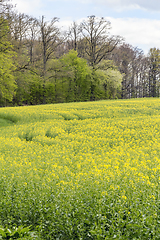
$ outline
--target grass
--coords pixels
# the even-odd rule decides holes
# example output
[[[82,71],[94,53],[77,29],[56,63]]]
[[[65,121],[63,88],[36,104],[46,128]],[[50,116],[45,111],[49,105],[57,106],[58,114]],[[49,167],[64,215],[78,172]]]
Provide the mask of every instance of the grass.
[[[7,119],[0,118],[0,127],[6,126],[11,124],[13,123],[9,120],[5,120]]]
[[[64,240],[73,239],[85,240],[92,239],[144,239],[160,239],[160,191],[159,187],[160,179],[160,103],[160,99],[133,99],[131,100],[117,100],[81,103],[75,103],[8,108],[0,109],[0,184],[0,225],[4,228],[11,229],[15,226],[31,227],[31,231],[35,233],[32,239],[60,239]]]

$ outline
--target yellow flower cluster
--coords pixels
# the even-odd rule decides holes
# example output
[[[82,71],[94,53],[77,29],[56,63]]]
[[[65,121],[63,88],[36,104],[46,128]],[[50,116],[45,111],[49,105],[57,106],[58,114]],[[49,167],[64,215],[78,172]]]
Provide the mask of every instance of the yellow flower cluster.
[[[134,99],[132,100],[102,101],[98,102],[61,104],[38,106],[28,106],[12,108],[4,108],[0,109],[0,118],[13,120],[13,124],[0,128],[0,176],[10,187],[15,181],[18,189],[29,188],[35,184],[37,193],[43,195],[43,191],[54,191],[58,194],[64,192],[68,195],[75,194],[79,191],[89,192],[93,191],[101,197],[106,196],[114,198],[115,194],[118,200],[122,205],[140,199],[151,202],[156,201],[158,188],[160,181],[160,133],[159,129],[160,123],[160,99]],[[131,215],[130,209],[127,214]]]

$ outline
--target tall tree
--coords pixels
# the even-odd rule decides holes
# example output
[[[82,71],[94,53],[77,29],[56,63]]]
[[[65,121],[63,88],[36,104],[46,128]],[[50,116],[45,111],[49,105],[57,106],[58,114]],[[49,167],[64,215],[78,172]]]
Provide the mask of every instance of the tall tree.
[[[62,62],[58,59],[53,59],[49,61],[48,66],[48,72],[47,76],[48,80],[47,89],[47,102],[51,101],[56,103],[59,102],[64,102],[65,100],[64,87],[64,83],[63,79],[66,74],[66,73],[64,70],[64,68]]]
[[[56,48],[60,43],[60,31],[58,27],[56,26],[56,22],[58,22],[58,18],[54,18],[50,21],[52,22],[46,22],[44,21],[44,17],[43,15],[41,21],[39,21],[41,37],[42,48],[43,64],[43,76],[47,75],[46,74],[46,69],[47,61],[52,58],[53,58],[53,53],[55,52]]]
[[[49,22],[45,22],[44,20],[44,16],[42,16],[42,18],[39,22],[41,37],[42,49],[43,63],[43,67],[42,74],[44,82],[43,87],[44,85],[44,103],[46,102],[45,97],[45,88],[46,78],[47,64],[48,60],[53,58],[56,49],[62,42],[62,40],[60,38],[60,31],[56,24],[58,20],[58,18],[54,18]]]
[[[98,68],[95,73],[96,76],[98,80],[98,84],[101,91],[101,98],[106,98],[104,99],[112,98],[116,98],[120,97],[121,89],[122,75],[118,70],[118,68],[114,65],[113,61],[109,60],[103,60],[98,66]]]
[[[115,65],[116,65],[123,76],[122,85],[122,98],[128,98],[135,97],[139,97],[138,93],[139,89],[139,82],[142,76],[142,73],[140,73],[140,68],[142,71],[143,67],[141,65],[143,61],[142,60],[144,57],[143,51],[126,43],[116,48],[115,49],[112,54],[111,57],[112,60],[113,58]]]
[[[29,20],[28,29],[27,42],[27,46],[29,49],[29,55],[30,63],[33,64],[34,64],[35,61],[39,60],[39,58],[37,59],[36,55],[35,57],[35,53],[34,49],[35,49],[38,42],[38,37],[37,39],[38,31],[38,23],[37,19],[33,18],[30,18]]]
[[[160,49],[156,48],[151,48],[149,51],[149,82],[149,96],[151,97],[155,97],[159,96],[159,91],[160,75]]]
[[[15,89],[16,89],[15,79],[14,78],[13,71],[15,68],[14,62],[13,59],[14,54],[12,46],[9,40],[9,35],[8,37],[9,30],[8,21],[5,19],[4,19],[3,15],[0,15],[0,98],[6,102],[6,100],[7,100],[11,101],[13,97]]]
[[[90,67],[87,65],[87,61],[84,59],[77,57],[78,53],[76,51],[72,50],[67,54],[65,55],[61,58],[61,61],[64,67],[65,72],[66,92],[66,100],[67,102],[76,101],[85,101],[90,99],[90,91],[92,76]]]
[[[86,43],[85,45],[85,49],[87,56],[87,60],[94,70],[96,66],[103,59],[105,58],[108,53],[112,52],[115,47],[122,41],[122,38],[118,36],[110,36],[108,32],[111,27],[111,23],[103,18],[104,17],[100,18],[93,16],[89,16],[86,21],[85,19],[81,24],[81,31],[83,36]]]
[[[97,79],[95,73],[97,67],[100,62],[104,59],[106,59],[108,54],[112,52],[117,45],[121,43],[122,39],[121,37],[117,36],[110,36],[109,31],[111,27],[111,23],[103,18],[104,17],[100,18],[93,16],[89,16],[88,18],[81,23],[81,33],[83,37],[85,52],[86,56],[84,56],[87,60],[89,64],[92,68],[93,79],[91,87],[91,100],[95,100],[96,98],[96,90],[97,82],[96,84]]]
[[[80,27],[77,22],[74,21],[70,27],[69,29],[68,36],[68,42],[67,40],[69,50],[74,49],[76,52],[78,49],[78,43],[80,39],[80,34],[81,32]]]
[[[141,59],[139,67],[139,81],[138,88],[137,97],[149,97],[149,58],[147,56],[143,56]]]

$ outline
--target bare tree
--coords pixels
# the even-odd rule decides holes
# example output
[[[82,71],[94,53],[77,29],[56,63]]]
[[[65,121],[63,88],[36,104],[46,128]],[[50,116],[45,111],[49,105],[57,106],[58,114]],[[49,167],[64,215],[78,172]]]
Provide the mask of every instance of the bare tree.
[[[159,87],[160,71],[160,49],[155,48],[151,48],[148,55],[149,57],[149,96],[151,97],[155,97],[159,96]]]
[[[38,40],[37,36],[38,34],[38,23],[37,19],[33,18],[31,18],[29,19],[28,28],[28,34],[26,38],[28,50],[29,50],[29,55],[30,63],[32,64],[37,60],[37,56],[35,60],[34,55],[34,49],[36,44],[37,46]],[[38,59],[39,61],[39,58]]]
[[[3,15],[3,18],[7,19],[8,15],[8,13],[11,13],[11,11],[13,8],[14,7],[13,4],[9,3],[12,1],[8,0],[0,0],[0,16],[2,17]]]
[[[43,64],[43,68],[42,75],[44,80],[42,81],[44,82],[43,87],[45,91],[46,76],[47,64],[48,60],[54,58],[54,55],[57,48],[63,41],[61,37],[60,36],[60,30],[56,25],[57,21],[58,23],[58,18],[54,18],[49,22],[45,22],[44,20],[44,16],[41,17],[43,18],[39,21],[40,31],[40,35],[42,50]],[[45,102],[45,95],[44,97],[44,104]]]
[[[148,70],[149,66],[148,63],[148,59],[144,54],[142,50],[138,48],[131,45],[125,43],[119,47],[115,48],[111,56],[111,60],[112,58],[117,66],[118,66],[119,70],[123,75],[122,88],[122,98],[126,98],[141,97],[147,96],[148,88]]]
[[[74,49],[76,52],[78,48],[78,43],[80,39],[80,34],[81,32],[80,27],[77,22],[74,21],[70,27],[69,29],[68,38],[68,46],[69,50]]]
[[[60,31],[58,27],[56,25],[57,20],[58,22],[58,18],[56,18],[56,17],[51,20],[51,22],[44,22],[44,17],[43,15],[41,21],[39,21],[40,30],[41,36],[42,47],[43,61],[43,76],[45,76],[46,72],[46,67],[47,61],[53,57],[53,54],[60,43],[61,45],[60,36]]]
[[[12,41],[17,50],[21,49],[22,45],[26,44],[25,43],[26,38],[28,34],[29,24],[30,18],[31,17],[25,14],[18,13],[14,13],[12,22],[10,28],[12,39]]]
[[[93,70],[97,64],[100,63],[101,60],[105,58],[108,53],[112,52],[115,47],[122,42],[122,37],[118,36],[111,36],[109,35],[109,31],[111,27],[111,23],[103,18],[98,18],[94,16],[89,16],[88,18],[81,23],[81,32],[85,42],[85,50],[89,64],[92,66]]]
[[[8,33],[8,35],[10,31],[10,27],[11,17],[13,13],[13,6],[10,2],[9,0],[0,0],[0,29],[1,29],[5,26],[7,26],[6,30]],[[4,35],[4,32],[2,31],[0,31],[0,42],[2,37],[3,39]],[[5,33],[6,35],[6,32]]]

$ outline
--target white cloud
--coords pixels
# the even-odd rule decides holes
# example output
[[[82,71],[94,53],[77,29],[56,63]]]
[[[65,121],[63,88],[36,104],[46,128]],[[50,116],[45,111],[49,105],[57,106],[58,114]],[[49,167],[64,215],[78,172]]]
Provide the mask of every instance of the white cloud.
[[[124,37],[126,42],[136,47],[142,48],[146,54],[148,52],[149,48],[154,47],[160,48],[160,20],[143,19],[133,18],[125,18],[127,19],[119,18],[107,18],[111,23],[112,28],[110,32],[114,35],[120,35]]]
[[[158,0],[154,0],[150,1],[146,0],[74,0],[74,1],[73,4],[75,2],[79,2],[83,4],[89,4],[89,3],[103,6],[104,5],[110,8],[121,11],[121,10],[132,9],[140,9],[138,8],[145,9],[151,11],[160,11],[160,1]],[[57,2],[59,0],[45,0],[47,1],[39,0],[12,0],[13,3],[17,3],[17,7],[20,12],[26,12],[32,9],[36,10],[36,8],[48,3],[49,5],[49,1],[51,3]],[[65,2],[69,2],[73,1],[73,0],[63,0]]]
[[[111,27],[110,34],[113,35],[119,35],[123,37],[124,37],[126,43],[130,44],[135,47],[137,47],[143,50],[145,54],[147,54],[150,48],[156,47],[160,49],[160,20],[145,19],[131,18],[116,18],[108,17],[105,19],[111,22]],[[74,22],[71,20],[63,20],[58,23],[59,28],[60,27],[64,27],[61,29],[68,29],[68,27]],[[80,19],[76,22],[80,23],[80,22],[85,19]]]
[[[16,10],[17,8],[18,12],[23,13],[33,13],[37,10],[35,9],[40,9],[42,6],[42,0],[24,0],[26,1],[22,0],[12,0],[13,5],[16,5]]]
[[[133,9],[139,9],[137,8],[145,9],[151,11],[160,11],[160,1],[158,0],[154,0],[150,1],[146,0],[75,0],[73,1],[75,2],[79,2],[83,4],[87,4],[91,3],[99,5],[105,5],[109,8],[112,8],[116,10]],[[17,3],[17,7],[20,12],[24,12],[28,11],[32,9],[36,10],[37,6],[38,8],[41,6],[50,2],[51,3],[59,1],[57,0],[45,0],[47,1],[39,0],[12,0],[13,4]],[[65,2],[70,2],[74,0],[62,0]]]
[[[128,43],[134,46],[135,47],[141,48],[144,52],[146,54],[148,53],[149,49],[155,47],[160,48],[160,20],[145,19],[131,18],[117,18],[107,17],[106,19],[111,22],[111,27],[110,34],[113,35],[119,35],[123,37],[124,37],[126,43]],[[64,30],[65,29],[73,23],[73,21],[69,20],[66,21],[65,20],[61,21],[57,24],[61,27],[62,25]],[[79,19],[78,22],[79,23],[84,19]]]
[[[146,0],[76,0],[82,3],[96,3],[98,5],[105,5],[109,8],[112,8],[116,10],[134,9],[139,9],[137,8],[145,9],[151,11],[151,10],[156,11],[160,11],[160,1],[158,0],[154,0],[150,1]]]

